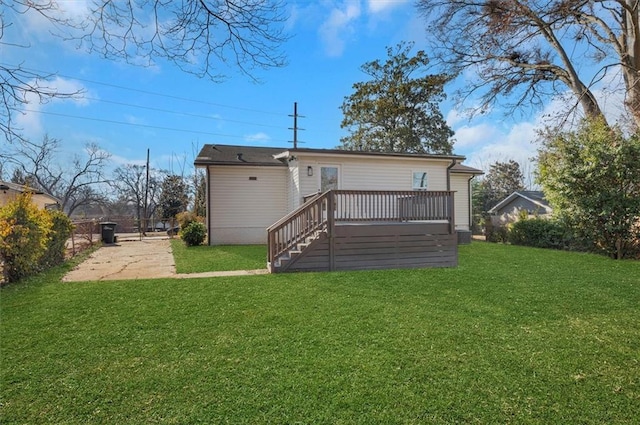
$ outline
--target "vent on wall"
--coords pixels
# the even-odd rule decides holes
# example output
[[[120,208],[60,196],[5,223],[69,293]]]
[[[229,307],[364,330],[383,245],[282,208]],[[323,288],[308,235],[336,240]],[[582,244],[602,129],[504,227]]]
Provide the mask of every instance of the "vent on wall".
[[[257,179],[257,177],[249,177],[249,181],[250,180],[256,181]]]

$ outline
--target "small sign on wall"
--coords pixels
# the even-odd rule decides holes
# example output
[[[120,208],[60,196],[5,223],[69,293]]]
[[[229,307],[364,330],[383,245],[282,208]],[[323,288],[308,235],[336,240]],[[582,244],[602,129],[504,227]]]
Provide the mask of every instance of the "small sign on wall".
[[[257,177],[251,177],[250,175],[249,180],[252,181],[257,181]]]

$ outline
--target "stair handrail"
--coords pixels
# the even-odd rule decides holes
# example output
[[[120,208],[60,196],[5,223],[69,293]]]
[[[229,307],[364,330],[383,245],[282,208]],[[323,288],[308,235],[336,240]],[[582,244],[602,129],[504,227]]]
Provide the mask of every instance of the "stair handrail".
[[[268,261],[271,265],[281,256],[301,243],[310,235],[317,231],[324,230],[327,224],[327,216],[322,211],[327,211],[328,195],[330,191],[322,193],[318,193],[295,210],[291,212],[267,228],[268,246]]]

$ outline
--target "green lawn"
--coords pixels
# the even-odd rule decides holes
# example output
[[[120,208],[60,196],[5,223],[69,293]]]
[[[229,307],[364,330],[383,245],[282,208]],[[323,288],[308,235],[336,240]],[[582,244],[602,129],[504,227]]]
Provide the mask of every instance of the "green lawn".
[[[243,246],[237,245],[197,246],[187,247],[182,240],[176,238],[171,240],[171,244],[177,273],[194,273],[214,271],[244,270],[265,269],[267,262],[267,252],[266,245],[247,245]]]
[[[12,285],[0,291],[1,338],[0,424],[27,423],[106,423],[355,424],[448,424],[452,423],[529,424],[637,424],[640,410],[640,262],[613,261],[600,256],[482,243],[461,247],[459,268],[447,269],[266,275],[230,278],[60,283],[61,269],[19,285]]]

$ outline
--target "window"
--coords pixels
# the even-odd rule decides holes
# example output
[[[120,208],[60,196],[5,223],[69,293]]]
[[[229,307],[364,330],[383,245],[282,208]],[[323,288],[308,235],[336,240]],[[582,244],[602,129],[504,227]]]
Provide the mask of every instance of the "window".
[[[413,174],[413,179],[412,186],[413,190],[427,190],[427,173],[423,171],[414,171]]]
[[[320,170],[320,188],[323,193],[328,190],[337,189],[339,188],[338,180],[339,176],[339,171],[338,167],[330,166],[322,166]]]

